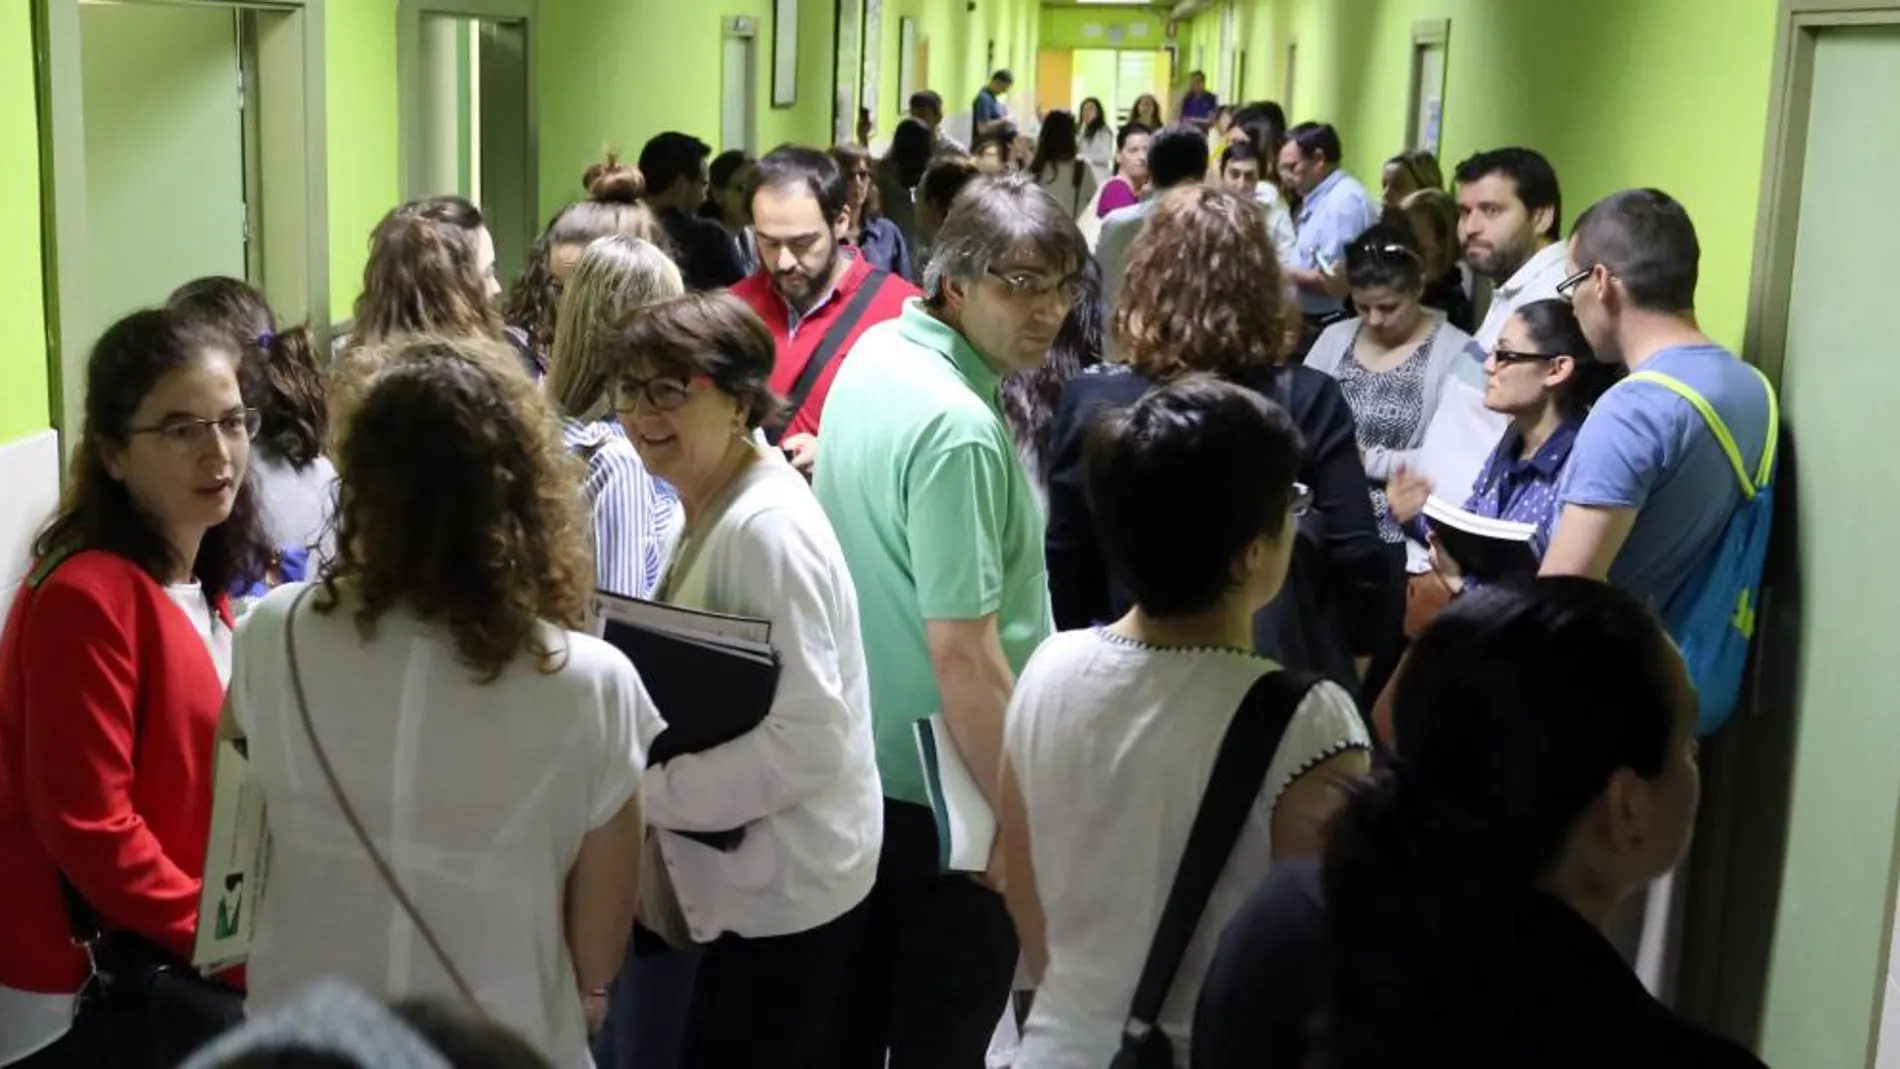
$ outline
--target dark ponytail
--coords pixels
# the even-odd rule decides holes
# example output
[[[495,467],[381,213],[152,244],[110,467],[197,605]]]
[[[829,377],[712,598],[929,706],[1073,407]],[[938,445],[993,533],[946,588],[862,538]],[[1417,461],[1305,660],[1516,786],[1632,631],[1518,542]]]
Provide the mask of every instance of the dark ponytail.
[[[1497,961],[1516,935],[1497,922],[1499,904],[1535,886],[1559,861],[1580,817],[1620,769],[1652,780],[1664,772],[1682,701],[1680,660],[1649,609],[1628,595],[1591,580],[1557,576],[1518,586],[1486,587],[1452,604],[1417,642],[1394,684],[1393,716],[1397,758],[1352,796],[1335,822],[1324,867],[1329,949],[1313,1065],[1330,1069],[1423,1064],[1457,1038],[1440,1032],[1469,1020],[1451,1008],[1465,1006],[1472,990],[1496,982]]]

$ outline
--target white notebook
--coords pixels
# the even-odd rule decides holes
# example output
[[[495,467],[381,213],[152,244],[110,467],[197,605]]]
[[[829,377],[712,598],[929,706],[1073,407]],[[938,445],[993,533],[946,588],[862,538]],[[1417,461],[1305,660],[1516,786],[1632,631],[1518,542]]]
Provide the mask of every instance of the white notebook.
[[[258,911],[266,887],[269,838],[264,793],[238,743],[221,739],[214,759],[212,812],[192,964],[207,972],[244,961],[251,951]]]
[[[997,834],[996,817],[957,748],[943,715],[937,714],[912,724],[928,793],[938,829],[940,869],[948,872],[981,873],[988,869]]]

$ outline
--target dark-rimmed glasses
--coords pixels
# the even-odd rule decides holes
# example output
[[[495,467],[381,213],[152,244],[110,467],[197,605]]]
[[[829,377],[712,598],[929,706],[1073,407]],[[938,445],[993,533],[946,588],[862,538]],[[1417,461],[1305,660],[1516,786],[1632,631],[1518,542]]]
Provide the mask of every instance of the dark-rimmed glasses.
[[[1595,264],[1589,268],[1583,269],[1559,282],[1555,288],[1556,295],[1566,301],[1573,301],[1577,289],[1592,276],[1595,270]]]
[[[1034,300],[1058,296],[1066,303],[1072,302],[1080,290],[1081,280],[1079,275],[1050,280],[1025,270],[992,270],[986,274],[1002,283],[1008,295],[1014,298]]]
[[[1492,358],[1502,365],[1509,365],[1554,359],[1557,355],[1515,350],[1500,345],[1493,348],[1490,354]]]
[[[255,438],[261,427],[261,414],[255,409],[246,408],[233,411],[219,418],[173,417],[154,425],[130,428],[126,432],[128,436],[153,435],[162,444],[179,453],[196,452],[210,443],[214,434],[228,444],[248,443]]]
[[[681,408],[691,399],[693,381],[704,377],[672,374],[643,379],[624,377],[615,382],[613,400],[616,411],[623,413],[635,412],[642,400],[654,411],[669,412]]]

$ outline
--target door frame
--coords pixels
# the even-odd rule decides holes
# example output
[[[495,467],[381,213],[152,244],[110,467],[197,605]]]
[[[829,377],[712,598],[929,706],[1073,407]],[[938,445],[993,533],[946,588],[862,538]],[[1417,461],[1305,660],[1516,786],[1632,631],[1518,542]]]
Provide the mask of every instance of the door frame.
[[[536,29],[536,0],[399,0],[397,16],[399,142],[404,146],[399,159],[399,189],[405,199],[441,192],[417,188],[427,152],[421,132],[423,121],[421,74],[421,28],[424,17],[437,16],[520,24],[524,40],[527,90],[525,136],[528,214],[531,223],[539,217],[538,63]]]
[[[68,390],[65,384],[84,382],[86,353],[70,350],[95,329],[88,305],[86,174],[80,0],[37,0],[33,5],[41,155],[42,253],[49,370],[50,413],[67,449],[75,445],[82,420],[78,390]],[[302,66],[301,98],[289,108],[255,109],[255,131],[268,121],[301,122],[303,158],[302,235],[305,304],[310,328],[327,349],[329,295],[328,291],[327,134],[325,116],[325,0],[119,0],[146,6],[208,6],[298,16],[291,29],[301,37]],[[275,129],[261,133],[259,144],[277,141]]]
[[[1707,788],[1690,860],[1692,901],[1684,934],[1679,1010],[1755,1047],[1759,1046],[1787,844],[1787,822],[1798,711],[1789,656],[1801,632],[1794,518],[1799,494],[1799,465],[1784,463],[1785,492],[1777,495],[1776,537],[1764,576],[1756,644],[1741,706],[1731,724],[1704,750]],[[1900,27],[1900,0],[1779,0],[1749,295],[1742,353],[1780,389],[1784,365],[1814,73],[1815,40],[1822,31],[1858,27]],[[1900,867],[1890,863],[1878,973],[1866,979],[1880,991],[1869,1026],[1868,1065],[1876,1058]],[[1783,456],[1792,456],[1794,440],[1786,439]]]
[[[1423,100],[1420,93],[1419,81],[1423,70],[1423,52],[1435,46],[1443,51],[1438,90],[1440,105],[1440,145],[1443,139],[1443,111],[1445,99],[1445,84],[1448,80],[1450,71],[1449,42],[1451,18],[1421,18],[1413,22],[1408,67],[1408,108],[1405,139],[1406,151],[1418,150],[1421,133],[1419,114]]]

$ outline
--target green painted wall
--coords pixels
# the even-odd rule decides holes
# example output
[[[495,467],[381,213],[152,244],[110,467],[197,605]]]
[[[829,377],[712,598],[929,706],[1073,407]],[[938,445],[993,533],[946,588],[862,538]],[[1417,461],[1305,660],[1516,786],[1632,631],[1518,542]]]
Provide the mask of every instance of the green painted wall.
[[[1056,49],[1159,48],[1165,43],[1166,12],[1155,8],[1085,5],[1043,7],[1040,13],[1040,48]]]
[[[1598,0],[1585,20],[1568,0],[1255,0],[1243,13],[1241,38],[1248,50],[1248,96],[1280,98],[1288,34],[1300,42],[1291,120],[1328,119],[1340,128],[1348,167],[1370,183],[1383,160],[1402,149],[1409,99],[1411,33],[1415,19],[1450,19],[1443,144],[1448,165],[1481,148],[1520,143],[1545,151],[1560,171],[1567,221],[1604,194],[1639,183],[1665,189],[1688,205],[1703,241],[1703,278],[1698,300],[1705,328],[1725,343],[1740,345],[1745,317],[1772,56],[1775,0]],[[1218,40],[1218,13],[1211,10],[1196,17],[1183,38]]]
[[[0,226],[0,445],[51,425],[41,262],[40,162],[30,0],[0,0],[0,145],[7,146],[0,153],[0,203],[5,205],[6,226]]]
[[[328,145],[328,216],[330,231],[330,297],[332,322],[345,321],[359,292],[370,232],[383,215],[400,201],[398,134],[397,21],[395,0],[332,0],[327,6],[326,120]]]

